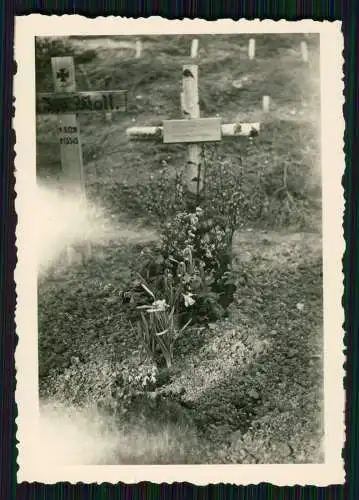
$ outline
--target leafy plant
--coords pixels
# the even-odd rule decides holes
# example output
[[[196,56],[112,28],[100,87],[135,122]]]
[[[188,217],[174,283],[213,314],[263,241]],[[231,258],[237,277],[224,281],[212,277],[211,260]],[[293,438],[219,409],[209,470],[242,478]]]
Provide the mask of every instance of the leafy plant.
[[[104,398],[99,401],[101,407],[116,415],[120,415],[122,417],[127,414],[135,399],[144,395],[155,388],[159,374],[156,364],[147,355],[144,359],[143,356],[134,355],[131,359],[128,359],[121,364],[116,376],[111,385],[111,392]]]
[[[166,225],[162,238],[162,253],[170,276],[175,282],[174,286],[180,286],[183,293],[192,293],[196,299],[196,303],[190,312],[198,318],[211,319],[221,316],[223,309],[220,298],[227,294],[231,269],[231,255],[232,233],[230,229],[223,227],[213,219],[209,219],[202,208],[198,207],[194,213],[183,212],[177,214],[172,221]]]
[[[158,350],[165,361],[167,368],[171,367],[173,360],[175,342],[179,336],[186,328],[190,322],[189,320],[182,328],[178,328],[178,321],[175,308],[177,297],[174,304],[170,306],[165,299],[157,300],[155,296],[149,288],[142,282],[142,286],[153,300],[152,304],[139,306],[140,314],[140,320],[138,324],[138,330],[141,342],[149,356],[155,359]]]
[[[127,389],[127,393],[136,391],[141,392],[145,391],[154,387],[156,383],[158,375],[158,369],[156,365],[152,362],[150,362],[150,358],[145,359],[133,366],[124,366],[122,370],[122,380],[124,389]]]
[[[174,177],[171,177],[167,171],[161,170],[158,176],[151,175],[149,180],[146,185],[145,191],[142,195],[144,199],[145,205],[148,213],[162,223],[164,223],[171,217],[180,211],[185,210],[186,207],[185,192],[183,184],[183,177],[181,172],[177,171]]]

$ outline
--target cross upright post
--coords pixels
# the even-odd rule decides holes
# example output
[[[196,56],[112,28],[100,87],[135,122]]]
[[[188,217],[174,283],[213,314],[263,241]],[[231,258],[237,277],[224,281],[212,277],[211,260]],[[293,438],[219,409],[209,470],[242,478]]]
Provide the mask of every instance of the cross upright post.
[[[69,188],[79,191],[82,196],[85,196],[85,191],[83,167],[82,156],[82,148],[80,138],[80,130],[78,116],[75,114],[58,114],[59,127],[58,128],[62,169],[64,180]],[[76,92],[76,84],[74,63],[72,57],[55,57],[51,59],[54,87],[55,93],[67,92]]]
[[[198,66],[194,65],[185,65],[183,68],[183,90],[181,94],[181,108],[183,117],[188,120],[193,119],[200,118],[200,113],[198,87]],[[201,176],[200,151],[200,145],[195,143],[188,145],[188,150],[187,171],[186,173],[188,189],[192,193],[198,194],[202,190],[203,184],[203,172]]]

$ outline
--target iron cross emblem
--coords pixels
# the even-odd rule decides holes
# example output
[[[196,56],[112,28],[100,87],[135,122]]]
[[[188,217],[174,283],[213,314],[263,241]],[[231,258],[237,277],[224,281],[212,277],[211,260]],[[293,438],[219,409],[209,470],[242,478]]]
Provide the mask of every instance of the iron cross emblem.
[[[57,73],[57,77],[63,84],[69,77],[69,72],[63,68],[61,68]]]

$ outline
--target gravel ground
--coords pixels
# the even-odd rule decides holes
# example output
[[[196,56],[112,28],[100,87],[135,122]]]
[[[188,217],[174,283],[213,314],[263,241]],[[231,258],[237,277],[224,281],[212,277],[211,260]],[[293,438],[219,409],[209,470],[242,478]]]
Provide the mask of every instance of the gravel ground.
[[[178,342],[175,361],[168,381],[161,387],[161,391],[182,394],[174,399],[165,399],[160,410],[149,407],[146,411],[149,419],[165,420],[170,417],[172,422],[183,418],[188,420],[198,438],[194,460],[209,463],[317,463],[323,460],[321,447],[322,433],[322,290],[320,237],[315,233],[289,234],[275,232],[245,231],[238,234],[235,239],[236,267],[239,275],[237,295],[228,318],[201,329],[188,330]],[[126,318],[118,304],[118,290],[129,273],[129,247],[112,244],[111,248],[102,247],[102,257],[84,271],[81,267],[69,270],[61,279],[44,280],[40,286],[40,358],[43,371],[50,370],[51,376],[41,375],[42,392],[47,395],[65,385],[77,381],[79,391],[90,395],[94,390],[101,394],[110,389],[113,367],[122,360],[129,359],[138,346],[132,331],[126,327]],[[79,365],[71,375],[63,376],[73,356],[80,358]],[[141,248],[131,247],[131,266]],[[193,451],[186,451],[185,461],[190,462]]]
[[[193,417],[208,439],[220,448],[223,462],[262,463],[296,463],[319,462],[323,460],[321,447],[322,431],[322,338],[321,249],[320,238],[315,234],[296,234],[245,232],[237,235],[236,246],[245,259],[238,258],[238,266],[245,276],[229,318],[197,333],[197,337],[201,336],[201,347],[190,356],[186,352],[178,363],[179,369],[168,389],[183,393],[182,399],[191,409]],[[212,458],[215,463],[220,458],[217,453]]]

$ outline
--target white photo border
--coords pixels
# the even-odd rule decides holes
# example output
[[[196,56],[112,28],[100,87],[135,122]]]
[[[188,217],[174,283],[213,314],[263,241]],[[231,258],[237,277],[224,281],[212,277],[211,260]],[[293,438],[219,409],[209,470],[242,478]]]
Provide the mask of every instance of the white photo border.
[[[326,486],[332,484],[343,484],[345,479],[344,462],[341,455],[345,437],[344,412],[345,395],[343,385],[344,373],[344,311],[342,307],[343,285],[342,262],[345,246],[343,230],[344,198],[342,184],[345,163],[343,150],[345,121],[343,115],[344,94],[343,53],[344,45],[340,22],[294,21],[237,21],[229,20],[207,21],[199,19],[167,20],[162,18],[132,19],[109,17],[90,19],[76,15],[52,16],[35,14],[15,18],[15,60],[18,68],[14,80],[15,108],[14,128],[16,132],[16,199],[15,204],[18,220],[16,232],[18,261],[15,273],[17,305],[15,318],[19,340],[15,354],[17,386],[15,395],[18,408],[17,426],[18,454],[18,482],[35,481],[50,484],[61,481],[73,483],[136,483],[142,481],[157,483],[187,482],[198,485],[225,483],[246,485],[266,482],[280,486],[307,485]],[[208,465],[51,467],[44,457],[38,456],[39,422],[37,336],[37,285],[36,256],[31,246],[36,180],[35,81],[35,36],[104,35],[124,35],[199,34],[203,33],[219,34],[242,33],[319,33],[321,48],[321,120],[323,209],[324,359],[325,464],[316,465]]]

